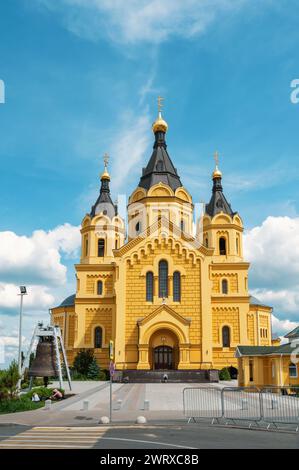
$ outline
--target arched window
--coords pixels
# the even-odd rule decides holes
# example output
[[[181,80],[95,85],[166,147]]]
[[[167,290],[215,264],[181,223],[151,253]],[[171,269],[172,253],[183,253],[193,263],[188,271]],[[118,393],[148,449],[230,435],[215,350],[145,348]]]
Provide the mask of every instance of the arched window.
[[[116,237],[115,242],[115,248],[117,251],[118,247],[118,240]]]
[[[208,249],[208,239],[206,236],[205,241],[205,245]]]
[[[135,229],[137,234],[139,234],[141,231],[141,223],[139,222],[137,222]]]
[[[226,255],[227,253],[226,243],[226,239],[223,237],[222,236],[219,240],[219,254],[222,255]]]
[[[182,231],[186,230],[185,229],[185,224],[183,218],[180,223],[181,232]]]
[[[105,240],[103,239],[99,239],[98,242],[98,257],[104,257],[105,255]]]
[[[289,376],[295,378],[297,378],[297,368],[296,364],[290,363],[289,366]]]
[[[100,279],[97,283],[97,295],[102,295],[103,293],[103,283]]]
[[[224,326],[222,329],[222,341],[223,347],[230,347],[230,328],[228,326]]]
[[[153,292],[154,282],[153,273],[151,272],[147,272],[146,275],[146,301],[151,302],[153,302]]]
[[[164,298],[168,297],[168,265],[167,261],[163,260],[162,259],[159,263],[159,296],[160,298]]]
[[[222,282],[222,293],[224,294],[228,294],[228,281],[225,279],[223,279]]]
[[[180,302],[181,300],[181,279],[180,272],[176,271],[173,275],[173,300],[176,302]]]
[[[88,237],[86,237],[85,240],[85,256],[88,256]]]
[[[94,348],[102,348],[102,336],[103,336],[102,332],[102,328],[100,327],[96,327],[94,331]]]

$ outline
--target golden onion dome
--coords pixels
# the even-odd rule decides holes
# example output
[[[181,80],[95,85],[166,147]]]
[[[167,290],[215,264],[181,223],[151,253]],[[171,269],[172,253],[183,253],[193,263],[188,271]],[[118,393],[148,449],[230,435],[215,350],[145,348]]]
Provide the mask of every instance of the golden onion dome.
[[[101,176],[101,180],[109,180],[110,182],[110,176],[108,170],[109,156],[107,153],[105,153],[103,158],[104,162],[104,171]]]
[[[217,165],[216,166],[212,176],[213,179],[220,178],[222,178],[222,173],[219,169]]]
[[[106,170],[102,173],[101,178],[101,180],[109,180],[110,182],[110,176],[107,170]]]
[[[153,122],[152,129],[154,133],[161,131],[160,132],[166,133],[168,129],[168,125],[166,121],[162,118],[161,111],[159,111],[158,117],[154,123]]]

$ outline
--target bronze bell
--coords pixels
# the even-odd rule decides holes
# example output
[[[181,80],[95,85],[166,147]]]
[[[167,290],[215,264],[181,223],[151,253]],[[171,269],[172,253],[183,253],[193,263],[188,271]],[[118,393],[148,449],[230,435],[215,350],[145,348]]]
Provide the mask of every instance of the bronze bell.
[[[36,351],[36,355],[33,361],[29,370],[29,377],[53,377],[58,376],[58,371],[56,358],[55,347],[53,340],[53,337],[40,337],[37,347]]]

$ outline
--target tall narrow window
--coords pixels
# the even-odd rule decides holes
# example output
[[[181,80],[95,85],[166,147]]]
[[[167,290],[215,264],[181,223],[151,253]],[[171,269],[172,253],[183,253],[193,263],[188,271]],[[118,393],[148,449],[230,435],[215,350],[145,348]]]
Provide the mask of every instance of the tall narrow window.
[[[85,240],[85,256],[88,256],[88,237],[86,237]]]
[[[250,358],[249,361],[249,381],[252,382],[254,381],[254,366],[253,359]]]
[[[239,237],[237,234],[236,243],[236,250],[238,256],[239,254]]]
[[[230,330],[228,326],[224,326],[222,329],[222,341],[223,347],[230,347]]]
[[[176,302],[180,302],[181,300],[181,279],[180,272],[176,271],[173,275],[173,300]]]
[[[185,228],[185,224],[183,218],[180,223],[181,232],[182,230],[184,233]]]
[[[228,281],[225,279],[223,279],[222,282],[222,293],[224,294],[228,294]]]
[[[293,378],[297,378],[297,368],[296,364],[290,363],[289,368],[289,376]]]
[[[104,257],[105,253],[105,240],[103,239],[99,239],[98,242],[98,257]]]
[[[98,295],[102,295],[103,293],[103,283],[101,280],[97,282],[97,293]]]
[[[135,228],[137,236],[139,233],[140,235],[141,229],[141,223],[139,222],[137,222]]]
[[[97,348],[102,348],[102,328],[100,327],[96,327],[94,331],[94,347]]]
[[[164,298],[168,297],[168,265],[167,261],[163,260],[162,259],[159,263],[159,296],[160,298]]]
[[[219,254],[221,255],[225,255],[227,254],[226,239],[223,237],[222,236],[219,240]]]
[[[147,272],[146,275],[146,301],[151,302],[153,302],[153,283],[154,285],[153,273],[151,272]]]

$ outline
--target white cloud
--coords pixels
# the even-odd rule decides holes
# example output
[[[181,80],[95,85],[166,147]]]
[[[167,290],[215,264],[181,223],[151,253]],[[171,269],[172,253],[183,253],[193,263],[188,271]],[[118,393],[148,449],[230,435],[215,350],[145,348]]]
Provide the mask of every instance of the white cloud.
[[[245,258],[252,263],[250,272],[254,282],[254,287],[260,287],[276,288],[282,291],[298,285],[299,281],[299,217],[268,217],[261,225],[253,228],[245,233],[244,238],[244,250]]]
[[[54,305],[55,298],[49,291],[47,287],[43,286],[31,286],[33,285],[27,287],[27,291],[28,295],[24,297],[24,311],[28,311],[26,312],[45,310]],[[20,300],[19,293],[19,287],[13,284],[0,283],[0,312],[6,311],[10,312],[19,313]]]
[[[287,319],[285,320],[280,320],[274,315],[272,315],[272,328],[274,333],[278,333],[279,334],[284,335],[291,331],[298,326],[298,323],[294,322],[291,321]]]
[[[250,293],[266,304],[274,307],[273,324],[273,332],[284,334],[294,328],[299,320],[299,217],[276,217],[270,216],[261,225],[253,228],[245,233],[244,238],[244,255],[245,259],[251,262],[250,277],[250,285],[254,287]],[[286,314],[290,319],[285,319],[281,320],[280,317],[286,317]]]
[[[47,232],[43,230],[34,231],[30,237],[17,235],[13,232],[0,232],[0,279],[6,283],[42,284],[51,285],[60,285],[66,282],[66,266],[62,265],[61,258],[62,254],[67,257],[74,257],[80,245],[80,236],[79,227],[74,227],[69,224],[65,224]],[[0,297],[3,298],[3,291]]]
[[[291,288],[282,290],[262,289],[255,289],[251,291],[252,295],[256,297],[260,300],[267,305],[275,305],[275,309],[279,312],[280,311],[291,314],[297,315],[299,320],[299,290],[297,286],[295,288]]]
[[[144,42],[157,44],[167,40],[173,36],[178,36],[188,38],[204,33],[209,25],[218,17],[222,18],[229,13],[233,13],[241,8],[245,4],[249,4],[248,0],[154,0],[54,0],[37,0],[38,3],[52,11],[56,11],[63,19],[68,29],[76,35],[92,40],[98,40],[102,35],[117,43],[134,44]]]

